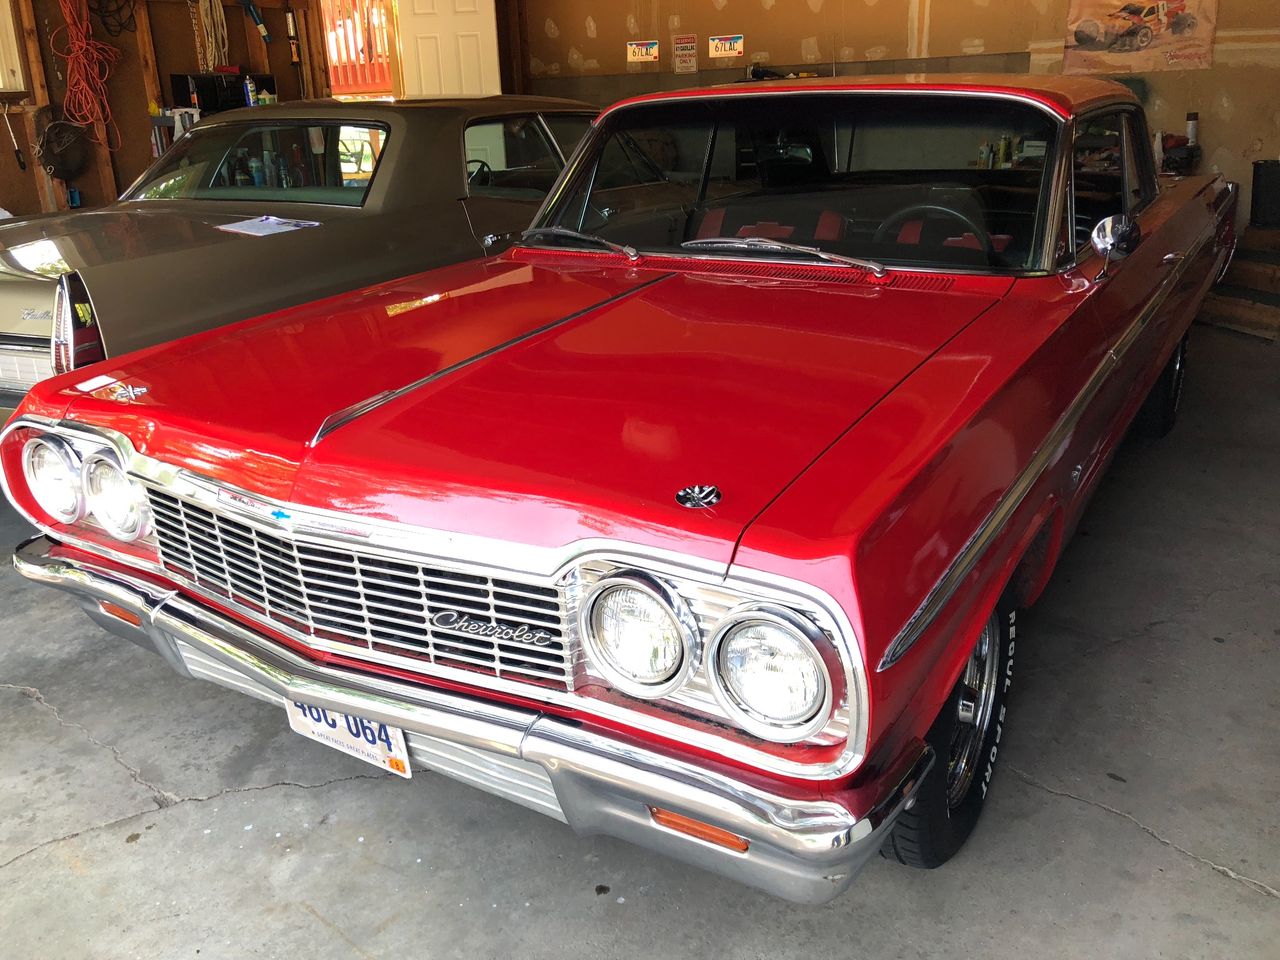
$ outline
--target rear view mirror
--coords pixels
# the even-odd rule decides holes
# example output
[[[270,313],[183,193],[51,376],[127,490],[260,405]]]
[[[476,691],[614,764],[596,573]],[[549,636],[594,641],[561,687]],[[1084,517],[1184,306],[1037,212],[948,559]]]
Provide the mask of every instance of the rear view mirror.
[[[1142,236],[1137,221],[1126,215],[1118,215],[1105,218],[1096,225],[1091,234],[1091,242],[1096,252],[1104,258],[1103,267],[1094,281],[1105,278],[1107,268],[1112,261],[1123,259],[1135,250]]]

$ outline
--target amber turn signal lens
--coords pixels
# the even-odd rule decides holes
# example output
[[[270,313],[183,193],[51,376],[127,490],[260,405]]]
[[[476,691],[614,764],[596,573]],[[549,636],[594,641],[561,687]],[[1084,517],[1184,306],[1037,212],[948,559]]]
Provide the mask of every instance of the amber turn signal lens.
[[[727,848],[736,852],[745,853],[750,846],[747,839],[707,823],[662,808],[648,807],[653,821],[669,829]]]
[[[99,606],[104,613],[135,626],[140,627],[142,622],[140,616],[128,610],[113,603],[105,601],[100,601]]]

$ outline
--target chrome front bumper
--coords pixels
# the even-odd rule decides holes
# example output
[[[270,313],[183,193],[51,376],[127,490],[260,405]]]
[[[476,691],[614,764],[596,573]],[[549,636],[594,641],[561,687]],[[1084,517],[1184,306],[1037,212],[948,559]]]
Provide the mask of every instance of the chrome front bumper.
[[[25,578],[72,593],[93,620],[114,633],[157,652],[182,675],[211,681],[278,705],[298,700],[402,727],[414,763],[507,798],[569,824],[578,833],[616,836],[797,902],[821,903],[841,893],[878,849],[897,815],[910,803],[934,756],[924,745],[896,767],[902,773],[887,781],[880,800],[860,817],[832,800],[789,800],[733,778],[539,712],[319,665],[294,653],[230,619],[173,591],[97,564],[83,554],[72,554],[45,536],[22,543],[14,554],[14,566]],[[656,824],[648,807],[660,807],[711,824],[750,841],[743,854]],[[102,610],[105,601],[140,617],[138,627]]]

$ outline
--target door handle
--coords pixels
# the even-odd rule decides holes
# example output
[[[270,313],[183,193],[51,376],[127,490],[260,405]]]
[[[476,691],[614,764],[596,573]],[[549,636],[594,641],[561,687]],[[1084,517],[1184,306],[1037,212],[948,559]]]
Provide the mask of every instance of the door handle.
[[[1165,254],[1161,260],[1161,265],[1171,265],[1179,262],[1183,260],[1185,256],[1185,252],[1179,251]]]

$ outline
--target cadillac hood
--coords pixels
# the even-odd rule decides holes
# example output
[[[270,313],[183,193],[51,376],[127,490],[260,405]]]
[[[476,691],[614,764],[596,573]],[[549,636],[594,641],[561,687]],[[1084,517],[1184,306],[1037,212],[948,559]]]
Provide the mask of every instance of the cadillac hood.
[[[57,381],[73,418],[113,426],[133,437],[141,452],[271,498],[439,530],[548,546],[601,537],[675,549],[727,564],[742,530],[837,438],[1001,294],[999,283],[938,290],[872,284],[769,280],[585,264],[545,266],[512,257],[439,270],[133,354]],[[714,506],[690,509],[676,502],[679,490],[713,484],[722,497]]]

